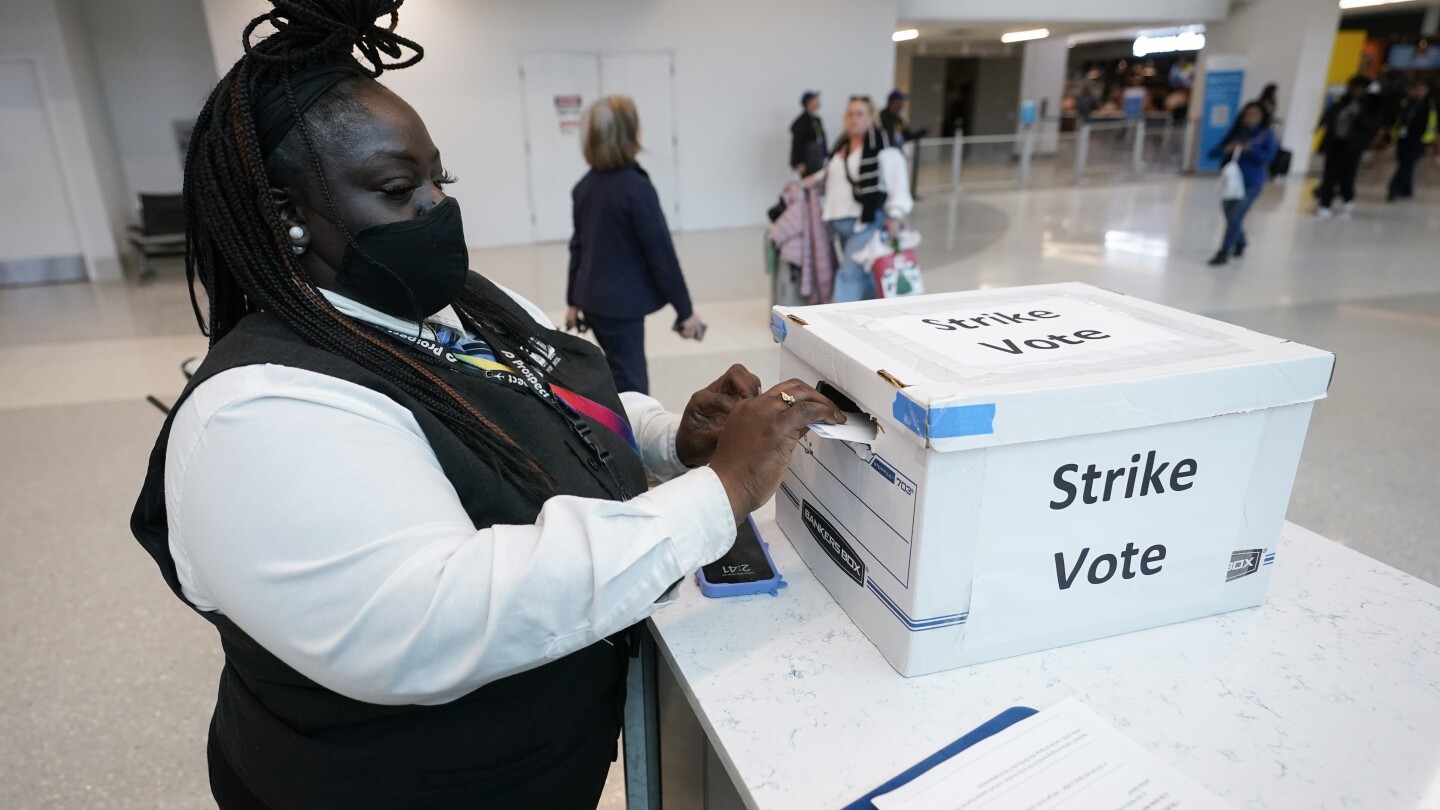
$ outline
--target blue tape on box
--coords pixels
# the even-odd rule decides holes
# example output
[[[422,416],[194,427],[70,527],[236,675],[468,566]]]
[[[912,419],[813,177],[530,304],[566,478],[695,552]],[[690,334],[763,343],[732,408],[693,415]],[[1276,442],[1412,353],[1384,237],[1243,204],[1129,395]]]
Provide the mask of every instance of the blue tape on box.
[[[934,408],[929,410],[907,398],[902,392],[897,392],[892,408],[892,415],[899,422],[923,438],[935,439],[992,434],[996,406],[992,403]]]
[[[892,408],[892,416],[903,425],[921,437],[927,437],[926,412],[923,407],[905,397],[903,393],[897,393]]]
[[[783,343],[787,335],[787,326],[783,317],[772,311],[770,318],[770,323],[772,336],[776,342]]]
[[[993,403],[936,408],[930,410],[930,438],[947,438],[964,436],[992,434],[996,407]]]

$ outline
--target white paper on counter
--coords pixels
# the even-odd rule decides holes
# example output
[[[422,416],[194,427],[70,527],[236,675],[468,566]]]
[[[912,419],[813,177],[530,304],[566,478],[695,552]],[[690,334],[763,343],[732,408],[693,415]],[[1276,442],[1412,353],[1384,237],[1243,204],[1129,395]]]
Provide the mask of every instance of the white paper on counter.
[[[980,810],[1076,808],[1091,810],[1140,810],[1148,807],[1169,810],[1228,810],[1230,806],[1126,737],[1075,698],[1067,699],[982,741],[948,759],[902,787],[872,800],[878,810]]]
[[[846,412],[847,423],[839,425],[833,425],[821,423],[811,423],[807,426],[813,434],[821,438],[832,439],[871,445],[877,437],[877,426],[870,418],[863,414]]]

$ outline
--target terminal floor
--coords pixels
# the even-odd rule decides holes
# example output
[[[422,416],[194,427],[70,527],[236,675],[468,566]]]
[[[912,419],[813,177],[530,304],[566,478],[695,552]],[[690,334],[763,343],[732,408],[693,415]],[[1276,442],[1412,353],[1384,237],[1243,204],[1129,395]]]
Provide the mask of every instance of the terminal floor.
[[[167,263],[151,284],[70,285],[0,291],[0,677],[0,808],[196,808],[210,806],[204,773],[204,738],[221,660],[213,631],[174,600],[128,532],[127,519],[161,415],[144,397],[174,398],[181,386],[179,362],[202,351],[178,263]],[[1221,269],[1204,265],[1219,240],[1219,208],[1212,180],[926,198],[916,210],[927,286],[933,291],[1081,280],[1335,351],[1339,361],[1328,400],[1317,405],[1289,512],[1290,519],[1434,584],[1440,582],[1440,500],[1431,492],[1440,471],[1440,435],[1435,426],[1440,390],[1440,168],[1427,166],[1417,201],[1384,205],[1374,170],[1352,220],[1318,221],[1307,215],[1307,184],[1269,187],[1251,217],[1249,253]],[[761,228],[682,234],[676,241],[709,336],[700,344],[678,341],[661,312],[648,325],[656,395],[673,408],[733,362],[744,362],[773,383],[778,356],[767,327],[768,285],[761,263]],[[558,314],[563,308],[565,247],[541,245],[475,251],[474,266]],[[623,807],[617,785],[611,785],[604,807]]]

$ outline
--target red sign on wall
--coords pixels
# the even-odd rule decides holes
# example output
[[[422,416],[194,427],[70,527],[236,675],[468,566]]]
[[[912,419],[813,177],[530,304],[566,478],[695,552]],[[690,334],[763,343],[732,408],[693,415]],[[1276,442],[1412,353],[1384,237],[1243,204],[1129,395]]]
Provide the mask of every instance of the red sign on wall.
[[[578,131],[582,108],[582,97],[578,95],[555,95],[554,100],[554,106],[561,133],[568,134]]]

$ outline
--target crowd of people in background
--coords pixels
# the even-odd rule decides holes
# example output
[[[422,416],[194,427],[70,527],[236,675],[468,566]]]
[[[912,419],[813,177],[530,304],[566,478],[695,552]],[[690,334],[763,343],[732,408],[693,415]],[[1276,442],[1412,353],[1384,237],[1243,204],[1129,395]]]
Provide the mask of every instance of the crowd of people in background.
[[[592,170],[573,189],[575,231],[570,244],[567,327],[582,331],[593,329],[622,390],[648,391],[643,318],[669,304],[676,310],[674,329],[682,338],[701,339],[705,327],[693,308],[655,188],[636,160],[641,148],[639,115],[630,99],[614,95],[600,100],[586,112],[581,126],[585,157]],[[771,213],[775,263],[788,265],[796,275],[800,298],[805,303],[845,302],[874,297],[875,284],[857,256],[878,236],[893,242],[915,205],[903,146],[925,136],[925,128],[911,128],[904,115],[907,95],[897,88],[879,111],[867,95],[847,99],[843,133],[831,143],[821,116],[819,91],[803,92],[800,111],[790,126],[789,168],[796,174]],[[1393,146],[1397,164],[1386,194],[1390,202],[1414,196],[1416,166],[1440,136],[1440,113],[1429,85],[1423,79],[1386,76],[1381,82],[1357,75],[1326,109],[1318,124],[1323,173],[1315,191],[1317,217],[1349,216],[1355,207],[1356,177],[1363,157],[1378,146]],[[1247,245],[1244,221],[1271,176],[1286,173],[1280,144],[1278,87],[1273,82],[1243,108],[1212,156],[1237,165],[1237,188],[1222,201],[1225,234],[1210,264],[1219,266],[1244,255]],[[1153,61],[1122,62],[1111,72],[1092,67],[1069,85],[1060,112],[1078,120],[1125,115],[1127,101],[1146,115],[1165,114],[1186,120],[1194,62],[1178,61],[1161,71]]]
[[[1384,82],[1357,74],[1347,82],[1344,92],[1327,105],[1317,125],[1323,172],[1314,190],[1317,218],[1351,217],[1355,207],[1357,175],[1367,152],[1388,146],[1394,148],[1396,167],[1387,187],[1387,202],[1413,197],[1416,166],[1440,135],[1440,116],[1428,82],[1423,77],[1386,76]],[[1222,192],[1222,208],[1225,224],[1221,247],[1208,263],[1216,267],[1243,255],[1247,245],[1243,221],[1268,180],[1289,170],[1276,161],[1281,152],[1277,133],[1278,87],[1273,83],[1266,86],[1259,97],[1245,104],[1223,141],[1209,155],[1235,165],[1243,188]],[[1396,95],[1395,88],[1404,88],[1403,95]]]
[[[1083,122],[1099,119],[1116,119],[1128,117],[1126,106],[1127,98],[1135,99],[1131,113],[1138,104],[1138,113],[1147,116],[1167,116],[1178,123],[1187,120],[1195,67],[1193,59],[1151,60],[1118,60],[1113,64],[1089,64],[1067,84],[1061,99],[1061,117]]]
[[[1373,80],[1363,75],[1353,76],[1347,84],[1345,91],[1326,108],[1317,127],[1323,134],[1320,149],[1324,162],[1323,176],[1315,191],[1317,217],[1350,216],[1354,209],[1356,176],[1367,153],[1389,147],[1394,149],[1396,166],[1387,188],[1387,202],[1413,197],[1415,168],[1423,156],[1435,143],[1440,132],[1440,122],[1429,82],[1422,77],[1386,74],[1380,79]],[[1339,209],[1334,206],[1337,194],[1340,201]]]

